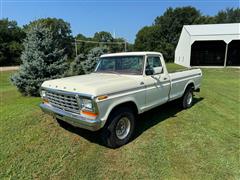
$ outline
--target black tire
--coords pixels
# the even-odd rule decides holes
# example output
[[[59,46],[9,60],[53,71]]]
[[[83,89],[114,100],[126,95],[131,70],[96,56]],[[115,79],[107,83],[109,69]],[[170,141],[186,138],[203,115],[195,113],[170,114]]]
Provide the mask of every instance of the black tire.
[[[183,109],[185,109],[190,108],[193,104],[193,89],[192,87],[188,87],[185,91],[185,92],[182,98],[182,105]]]
[[[102,134],[102,138],[104,142],[105,145],[111,148],[116,148],[128,143],[131,139],[133,135],[135,127],[135,117],[133,112],[131,109],[124,107],[120,107],[112,113],[107,121],[105,126],[103,129]],[[127,130],[128,133],[121,137],[122,139],[118,138],[120,137],[119,133],[117,133],[117,125],[119,128],[119,123],[122,123],[119,121],[123,121],[123,119],[127,121],[126,119],[128,119],[130,124],[130,127],[128,131]]]

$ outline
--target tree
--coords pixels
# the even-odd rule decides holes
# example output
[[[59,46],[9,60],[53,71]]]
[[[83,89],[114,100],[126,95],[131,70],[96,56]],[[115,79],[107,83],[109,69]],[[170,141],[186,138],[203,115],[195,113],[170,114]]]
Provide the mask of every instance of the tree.
[[[92,48],[96,47],[96,44],[94,43],[84,42],[85,41],[94,41],[94,39],[90,37],[87,37],[82,34],[78,34],[75,38],[77,40],[82,40],[83,42],[77,42],[77,49],[79,54],[84,54],[84,55],[88,54],[88,53]]]
[[[110,53],[120,52],[124,51],[125,45],[125,40],[122,38],[113,38],[110,32],[102,31],[101,32],[97,32],[95,33],[93,38],[91,37],[87,37],[82,34],[78,34],[75,38],[80,41],[77,42],[77,47],[78,53],[83,54],[88,54],[90,50],[94,48],[94,47],[98,47],[107,46],[109,50]],[[91,43],[92,40],[95,43]],[[90,42],[87,42],[88,41]]]
[[[102,32],[96,32],[94,35],[93,39],[99,42],[112,42],[114,38],[112,37],[111,33],[104,31],[100,31]]]
[[[127,52],[133,52],[134,50],[134,44],[130,43],[127,43]]]
[[[114,53],[119,52],[123,52],[125,49],[125,40],[122,38],[117,38],[113,39],[113,42],[117,44],[110,44],[109,47],[109,52]]]
[[[214,18],[216,23],[240,23],[240,8],[235,8],[237,9],[232,8],[228,8],[225,10],[223,10],[219,12],[218,13]]]
[[[204,24],[215,23],[214,17],[207,16],[203,16],[200,11],[193,7],[187,6],[188,7],[174,8],[169,8],[165,11],[163,15],[157,17],[154,22],[152,26],[145,27],[140,30],[137,34],[135,42],[135,46],[134,46],[136,50],[143,50],[158,51],[162,52],[167,62],[168,61],[172,61],[174,58],[174,52],[180,36],[182,29],[184,25],[199,24]]]
[[[157,17],[154,22],[152,26],[144,27],[138,32],[136,37],[134,46],[135,50],[145,50],[158,51],[162,52],[166,59],[166,61],[172,61],[174,57],[174,51],[178,42],[181,32],[183,25],[202,24],[227,23],[240,23],[240,8],[233,9],[235,8],[228,9],[221,11],[215,16],[203,16],[200,11],[193,7],[187,6],[188,7],[174,8],[169,8],[165,11],[163,15]]]
[[[56,41],[57,45],[60,49],[64,49],[64,53],[66,53],[70,59],[74,57],[74,44],[73,46],[74,39],[72,35],[71,36],[71,31],[70,24],[61,19],[51,18],[42,18],[35,21],[31,22],[27,25],[24,26],[24,28],[27,32],[27,29],[40,23],[43,28],[47,28],[51,29],[51,32],[54,40]]]
[[[85,61],[81,63],[84,71],[86,75],[87,74],[93,72],[97,64],[97,62],[100,56],[103,54],[107,53],[110,50],[104,46],[102,47],[97,47],[92,49],[87,56],[87,57],[86,61]]]
[[[137,33],[135,42],[134,47],[136,50],[145,51],[153,51],[158,48],[156,48],[156,43],[161,40],[156,38],[155,37],[160,29],[160,26],[145,26]],[[159,37],[161,37],[160,34]]]
[[[74,60],[74,61],[71,62],[69,70],[65,75],[65,76],[69,76],[80,75],[85,74],[85,72],[83,68],[83,64],[82,66],[83,62],[87,59],[86,58],[83,54],[79,54]]]
[[[21,56],[21,59],[23,63],[20,67],[20,70],[11,78],[14,85],[16,85],[18,89],[21,93],[25,95],[29,95],[38,96],[39,94],[39,88],[44,81],[49,79],[60,78],[64,73],[67,68],[66,59],[67,61],[67,54],[61,43],[62,43],[60,38],[56,38],[56,32],[54,31],[54,27],[50,26],[46,26],[41,20],[35,22],[28,26],[27,31],[27,36],[23,43],[24,47],[24,50]],[[57,36],[61,37],[65,37],[66,35],[70,31],[59,31]],[[61,34],[65,32],[66,34]]]
[[[23,30],[19,27],[17,26],[17,22],[15,21],[10,21],[7,19],[1,19],[0,22],[0,66],[4,66],[15,65],[20,64],[20,56],[23,49],[22,43],[24,38],[25,38],[25,34]]]
[[[161,46],[164,46],[163,53],[165,54],[165,58],[169,61],[169,60],[173,60],[174,56],[174,50],[178,42],[183,25],[188,25],[200,23],[198,19],[202,16],[201,15],[200,11],[193,7],[187,6],[188,7],[174,8],[176,9],[170,8],[168,8],[165,13],[161,16],[157,17],[154,22],[154,25],[159,25],[160,27],[160,31],[159,35],[161,35],[161,37],[158,36],[157,38],[162,40],[157,43]]]
[[[162,16],[158,16],[155,20],[152,26],[145,27],[140,30],[137,34],[135,42],[135,46],[134,46],[136,50],[141,50],[158,51],[162,52],[166,59],[166,61],[170,61],[173,60],[174,54],[174,50],[177,44],[183,25],[188,24],[194,24],[201,23],[199,22],[204,20],[200,19],[201,15],[201,13],[193,7],[183,7],[179,8],[169,8],[166,10]]]

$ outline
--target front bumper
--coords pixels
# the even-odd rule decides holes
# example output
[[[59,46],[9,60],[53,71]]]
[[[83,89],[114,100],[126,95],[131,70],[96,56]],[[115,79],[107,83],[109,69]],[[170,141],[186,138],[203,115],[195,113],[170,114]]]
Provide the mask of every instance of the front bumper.
[[[41,102],[40,107],[42,110],[44,112],[54,117],[55,118],[62,120],[74,126],[79,127],[85,129],[87,129],[91,131],[95,131],[99,130],[102,126],[101,127],[102,122],[101,124],[102,121],[98,119],[92,120],[93,119],[89,119],[79,114],[76,114],[64,111],[60,109],[59,109],[47,104],[42,103]]]

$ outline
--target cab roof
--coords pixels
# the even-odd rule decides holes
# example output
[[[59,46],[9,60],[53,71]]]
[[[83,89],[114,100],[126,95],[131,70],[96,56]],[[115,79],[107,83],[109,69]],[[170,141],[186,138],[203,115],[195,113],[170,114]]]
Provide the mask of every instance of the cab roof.
[[[162,54],[158,52],[144,51],[140,52],[128,52],[114,53],[101,55],[101,57],[107,57],[122,56],[138,56],[153,55],[162,56]]]

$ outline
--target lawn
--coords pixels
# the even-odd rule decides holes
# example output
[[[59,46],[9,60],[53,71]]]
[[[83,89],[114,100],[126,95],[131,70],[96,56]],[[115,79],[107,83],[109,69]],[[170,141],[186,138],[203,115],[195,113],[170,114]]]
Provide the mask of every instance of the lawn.
[[[62,128],[49,116],[43,114],[39,108],[40,98],[24,97],[19,94],[14,86],[9,83],[9,76],[14,72],[2,72],[0,78],[0,151],[0,179],[28,179],[32,178],[41,179],[67,179],[71,177],[75,179],[121,179],[181,179],[240,179],[240,70],[234,69],[203,69],[204,76],[202,84],[201,92],[196,94],[194,106],[187,110],[181,110],[175,103],[169,103],[142,115],[138,121],[136,133],[134,140],[123,147],[113,150],[102,145],[98,134],[70,127],[66,129]]]

